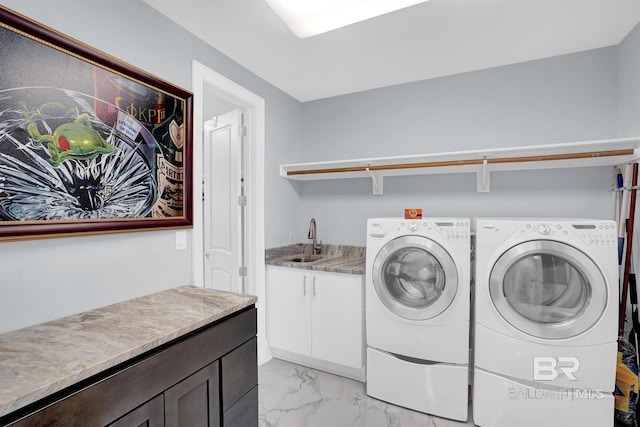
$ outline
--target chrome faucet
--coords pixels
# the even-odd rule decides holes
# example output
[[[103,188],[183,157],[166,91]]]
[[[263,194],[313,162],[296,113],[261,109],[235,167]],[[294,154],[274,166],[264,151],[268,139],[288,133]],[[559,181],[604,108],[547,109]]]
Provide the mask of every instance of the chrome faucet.
[[[320,254],[321,252],[322,247],[321,246],[321,241],[319,245],[317,242],[316,222],[315,218],[311,218],[308,234],[308,239],[313,239],[312,254]]]

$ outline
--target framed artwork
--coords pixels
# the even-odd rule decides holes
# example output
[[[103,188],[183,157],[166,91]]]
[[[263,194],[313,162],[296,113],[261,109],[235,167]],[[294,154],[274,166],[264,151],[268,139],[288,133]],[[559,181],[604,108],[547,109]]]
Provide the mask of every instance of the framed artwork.
[[[0,240],[11,240],[171,228],[192,227],[192,123],[193,95],[189,92],[0,6],[0,177]]]

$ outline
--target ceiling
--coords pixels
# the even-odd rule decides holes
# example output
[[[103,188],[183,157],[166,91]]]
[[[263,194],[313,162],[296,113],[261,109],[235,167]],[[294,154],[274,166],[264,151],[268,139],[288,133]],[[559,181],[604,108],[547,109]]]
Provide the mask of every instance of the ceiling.
[[[142,0],[252,72],[302,102],[371,89],[566,54],[618,44],[640,20],[640,0],[433,0],[309,38],[297,38],[263,0]]]

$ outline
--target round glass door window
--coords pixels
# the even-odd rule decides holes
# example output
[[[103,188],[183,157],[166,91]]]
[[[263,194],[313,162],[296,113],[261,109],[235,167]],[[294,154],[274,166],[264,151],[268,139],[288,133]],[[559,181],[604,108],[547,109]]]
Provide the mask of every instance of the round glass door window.
[[[526,333],[542,338],[558,339],[572,337],[589,329],[601,316],[606,306],[606,286],[602,275],[592,260],[583,253],[570,245],[552,241],[532,241],[515,246],[501,256],[495,264],[490,277],[490,286],[491,298],[502,317],[515,327]]]
[[[372,276],[375,291],[381,302],[393,313],[404,318],[414,320],[422,320],[436,316],[446,309],[451,303],[457,290],[458,277],[454,262],[448,253],[439,245],[428,239],[416,236],[403,236],[391,241],[384,246],[378,254],[373,264]]]

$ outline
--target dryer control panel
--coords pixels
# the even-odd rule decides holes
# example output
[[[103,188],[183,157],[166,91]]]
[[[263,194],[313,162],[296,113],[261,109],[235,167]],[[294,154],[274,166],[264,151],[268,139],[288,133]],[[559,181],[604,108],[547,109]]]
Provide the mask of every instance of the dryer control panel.
[[[617,248],[617,243],[618,239],[615,222],[611,221],[611,222],[588,224],[571,224],[571,226],[575,231],[583,240],[584,242],[593,247],[613,247]]]
[[[519,233],[522,237],[533,238],[547,237],[562,240],[562,237],[570,234],[578,236],[590,247],[617,247],[617,235],[615,222],[611,221],[593,222],[564,222],[560,223],[551,221],[544,221],[540,222],[528,222],[520,228]]]

